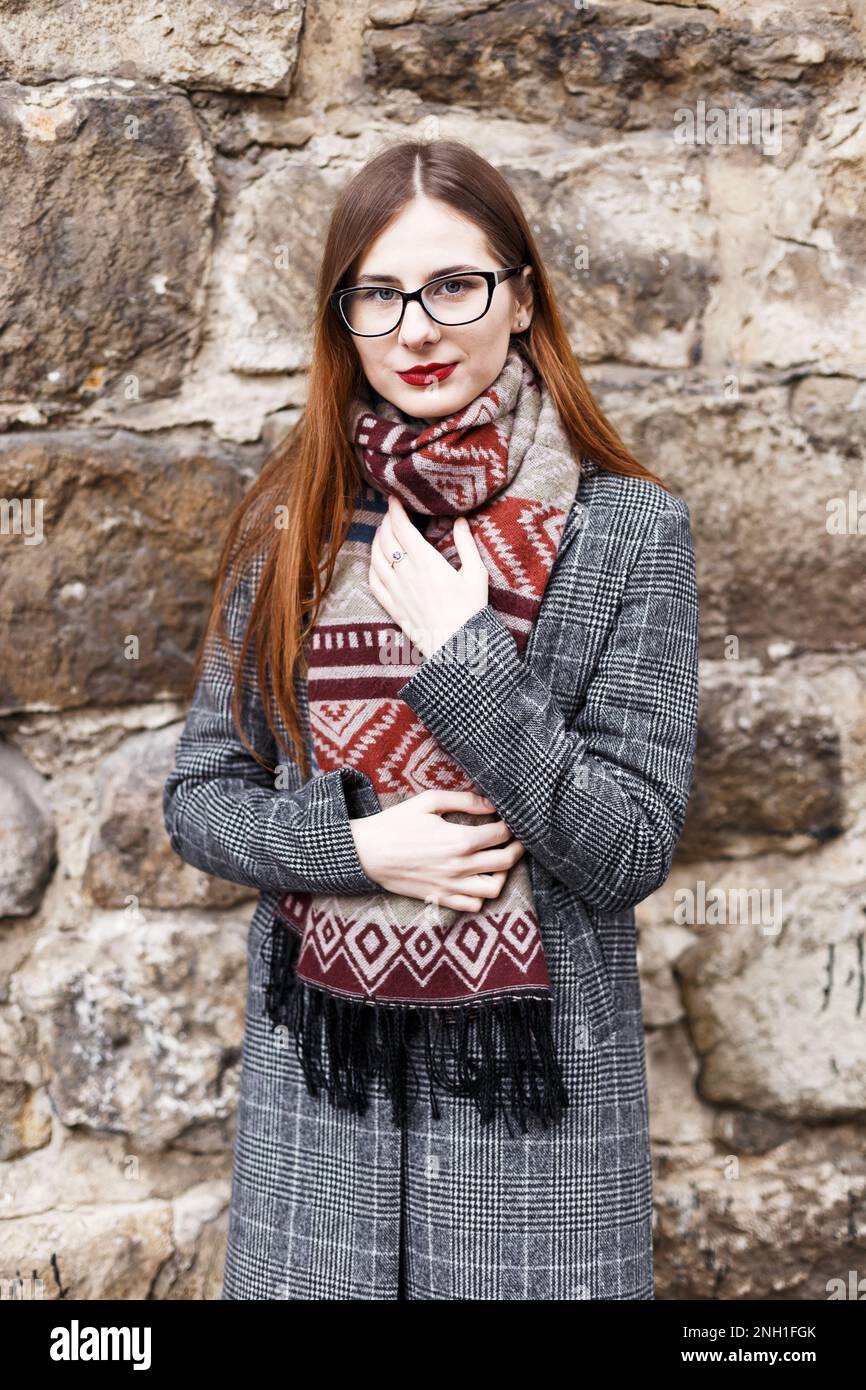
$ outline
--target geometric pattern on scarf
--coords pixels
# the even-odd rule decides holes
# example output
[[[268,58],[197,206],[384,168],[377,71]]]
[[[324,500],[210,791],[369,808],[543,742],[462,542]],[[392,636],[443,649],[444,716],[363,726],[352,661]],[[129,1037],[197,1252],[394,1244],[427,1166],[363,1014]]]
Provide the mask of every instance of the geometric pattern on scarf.
[[[310,726],[317,766],[322,772],[350,765],[369,775],[384,809],[427,788],[478,789],[398,694],[421,658],[369,589],[370,544],[394,492],[429,542],[456,568],[461,563],[453,538],[454,517],[465,515],[489,576],[488,601],[523,653],[535,622],[579,480],[579,469],[548,391],[513,346],[497,379],[465,408],[431,423],[408,417],[387,401],[353,401],[348,422],[362,473],[350,527],[316,623],[305,640]],[[521,1117],[525,1108],[554,1119],[563,1103],[550,1032],[551,989],[525,855],[512,866],[497,899],[485,899],[479,912],[461,911],[385,891],[362,896],[289,891],[277,906],[282,938],[295,937],[274,952],[271,1017],[291,1021],[311,1092],[326,1084],[333,1103],[366,1108],[362,1073],[385,1075],[398,1124],[405,1120],[405,1087],[400,1084],[399,1031],[418,1021],[437,1028],[436,1045],[459,1050],[457,1079],[431,1066],[429,1079],[474,1098],[485,1121],[497,1106]],[[347,1021],[367,1031],[363,1048],[350,1056],[337,1035]],[[498,816],[447,812],[449,821],[479,825]],[[510,1063],[496,1060],[492,1030],[498,1024]],[[484,1052],[481,1063],[469,1064],[472,1026]],[[483,651],[466,650],[457,659],[483,660]]]

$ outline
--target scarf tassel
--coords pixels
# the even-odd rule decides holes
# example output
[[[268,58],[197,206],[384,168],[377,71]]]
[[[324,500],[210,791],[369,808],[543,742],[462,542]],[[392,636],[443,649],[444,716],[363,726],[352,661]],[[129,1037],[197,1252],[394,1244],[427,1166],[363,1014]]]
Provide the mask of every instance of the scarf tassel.
[[[368,1082],[380,1075],[391,1103],[394,1124],[405,1129],[422,1084],[407,1047],[410,1031],[422,1025],[428,1089],[434,1119],[441,1116],[436,1089],[473,1100],[483,1125],[491,1122],[499,1111],[512,1135],[511,1119],[526,1133],[528,1116],[535,1116],[545,1127],[558,1121],[569,1102],[553,1041],[551,999],[517,994],[468,1006],[373,1005],[361,1000],[334,996],[299,979],[294,971],[302,940],[277,917],[271,925],[271,960],[265,989],[266,1013],[274,1028],[284,1028],[292,1038],[309,1093],[315,1097],[324,1089],[333,1105],[362,1115],[368,1109]],[[473,1039],[479,1044],[480,1062],[469,1053]],[[505,1055],[497,1050],[497,1030]]]

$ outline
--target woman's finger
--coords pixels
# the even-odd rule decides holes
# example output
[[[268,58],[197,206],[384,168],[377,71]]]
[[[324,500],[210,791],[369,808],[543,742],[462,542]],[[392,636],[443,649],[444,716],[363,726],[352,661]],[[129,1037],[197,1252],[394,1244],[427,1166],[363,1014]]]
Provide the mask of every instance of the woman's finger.
[[[383,546],[373,544],[371,548],[370,567],[370,574],[377,576],[380,582],[387,588],[389,587],[390,573],[390,567],[385,557]]]
[[[391,563],[394,558],[394,550],[408,551],[408,547],[401,543],[395,533],[393,523],[390,517],[385,516],[377,529],[371,549],[371,560],[376,559],[376,571],[387,585],[394,568]]]
[[[371,567],[368,581],[371,593],[376,600],[394,621],[396,621],[392,610],[393,604],[389,593],[385,585],[379,577],[377,572]]]
[[[388,496],[388,512],[385,519],[388,523],[391,535],[398,546],[410,554],[419,540],[423,540],[417,529],[412,523],[401,501],[392,494]]]

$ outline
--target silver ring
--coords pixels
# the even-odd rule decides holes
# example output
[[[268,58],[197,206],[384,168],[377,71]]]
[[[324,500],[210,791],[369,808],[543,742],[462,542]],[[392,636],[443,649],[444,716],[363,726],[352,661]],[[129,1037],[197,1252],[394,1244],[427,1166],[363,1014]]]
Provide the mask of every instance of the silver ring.
[[[393,568],[395,564],[405,557],[405,553],[397,549],[393,551],[393,557],[390,562],[391,567]]]

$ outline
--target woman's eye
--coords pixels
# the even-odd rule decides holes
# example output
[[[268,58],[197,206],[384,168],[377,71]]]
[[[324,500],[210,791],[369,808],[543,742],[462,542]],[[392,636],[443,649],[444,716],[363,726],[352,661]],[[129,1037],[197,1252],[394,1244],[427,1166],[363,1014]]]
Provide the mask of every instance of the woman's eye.
[[[394,291],[385,287],[373,287],[364,293],[364,299],[370,301],[375,301],[377,295],[383,295],[394,294]],[[387,300],[380,300],[377,302],[391,302]]]
[[[463,292],[466,288],[466,281],[459,279],[450,279],[447,281],[441,282],[436,290],[437,294],[441,292],[446,297],[453,297]]]

